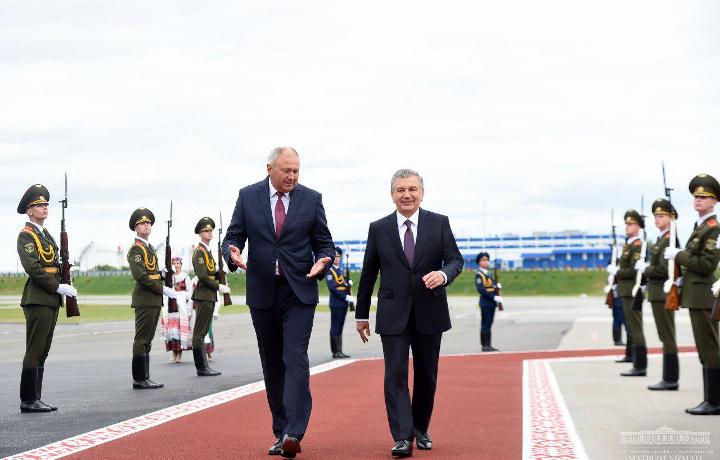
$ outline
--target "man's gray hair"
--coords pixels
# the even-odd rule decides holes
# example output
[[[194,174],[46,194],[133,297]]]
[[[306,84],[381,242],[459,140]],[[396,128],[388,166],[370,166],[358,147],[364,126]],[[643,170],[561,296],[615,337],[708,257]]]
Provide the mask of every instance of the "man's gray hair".
[[[285,150],[289,150],[293,152],[299,159],[299,155],[295,149],[291,147],[281,146],[276,148],[272,150],[268,157],[267,163],[272,167],[276,166],[275,165],[277,160],[280,156]]]
[[[418,177],[421,189],[424,190],[424,184],[423,179],[416,171],[409,169],[400,169],[392,175],[391,184],[391,191],[395,190],[394,189],[394,183],[396,179],[401,178],[407,178],[413,176]]]

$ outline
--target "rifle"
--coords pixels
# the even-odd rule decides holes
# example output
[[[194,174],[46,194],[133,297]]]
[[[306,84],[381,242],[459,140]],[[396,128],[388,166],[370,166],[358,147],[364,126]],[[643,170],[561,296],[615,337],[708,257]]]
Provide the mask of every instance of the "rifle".
[[[637,270],[636,277],[636,282],[632,290],[632,294],[634,298],[632,308],[633,311],[642,311],[642,307],[644,296],[642,289],[644,278],[644,272]],[[647,254],[647,237],[645,229],[641,227],[642,235],[641,241],[642,240],[640,256],[639,260],[645,262]],[[644,221],[645,216],[642,214],[644,205],[644,194],[641,198],[641,209],[640,207],[641,219]]]
[[[614,210],[611,209],[612,238],[612,242],[610,246],[611,250],[611,265],[617,265],[617,252],[616,227],[614,223]],[[605,289],[607,293],[605,304],[611,309],[614,309],[614,305],[615,297],[613,289],[613,285],[615,285],[616,281],[615,274],[609,278],[608,284]]]
[[[720,297],[719,295],[716,299],[711,315],[712,322],[713,321],[720,321]]]
[[[70,269],[72,265],[70,264],[68,238],[66,230],[65,215],[65,210],[68,206],[67,189],[67,175],[65,172],[65,198],[60,201],[62,207],[61,232],[60,236],[61,242],[60,248],[61,268],[61,283],[71,285],[72,283]],[[81,315],[80,313],[76,297],[71,297],[65,296],[66,314],[68,318]]]
[[[495,255],[496,257],[494,263],[494,275],[496,286],[496,288],[495,293],[497,296],[501,296],[500,291],[500,289],[497,285],[499,282],[498,268],[497,253]],[[503,309],[504,311],[503,305],[502,303],[498,303],[498,310],[502,311]]]
[[[167,288],[174,289],[173,276],[174,271],[172,265],[172,258],[170,242],[170,230],[172,226],[172,212],[173,206],[171,199],[170,216],[168,222],[168,229],[165,248],[165,265],[166,271],[164,283]],[[178,308],[176,299],[168,298],[168,313],[178,313]]]
[[[224,262],[221,250],[222,234],[223,233],[222,226],[222,213],[220,213],[218,243],[219,276],[219,280],[220,284],[227,285],[227,281],[226,274],[224,270]],[[230,294],[224,293],[223,296],[224,302],[224,306],[232,305]]]
[[[352,296],[352,288],[350,284],[351,278],[350,279],[349,258],[349,252],[347,247],[345,252],[346,256],[345,279],[348,284],[347,289],[347,294]],[[349,302],[348,305],[350,311],[355,311],[355,302]]]
[[[672,283],[669,290],[665,290],[666,286],[662,287],[667,295],[664,309],[674,311],[679,310],[679,295],[677,281],[680,275],[680,271],[679,266],[676,265],[674,259],[668,261],[668,279],[672,279]],[[673,249],[677,247],[677,227],[675,215],[671,215],[669,242],[669,247]],[[671,193],[672,189],[667,186],[664,162],[662,162],[663,182],[665,194],[669,202],[671,202]]]

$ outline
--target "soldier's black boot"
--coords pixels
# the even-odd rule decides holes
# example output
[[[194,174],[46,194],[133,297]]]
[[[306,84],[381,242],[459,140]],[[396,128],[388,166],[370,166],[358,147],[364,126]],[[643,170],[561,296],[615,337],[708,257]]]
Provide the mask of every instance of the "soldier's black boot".
[[[492,333],[493,332],[489,331],[487,333],[487,346],[489,347],[489,351],[494,351],[492,352],[499,351],[499,350],[493,347],[491,343],[492,341],[491,336],[492,338]]]
[[[342,335],[338,335],[340,336],[336,336],[337,351],[339,355],[338,357],[341,358],[349,358],[350,356],[346,354],[342,351],[343,347],[342,340]]]
[[[336,336],[330,336],[330,346],[333,359],[334,358],[339,358],[337,345]]]
[[[647,388],[651,390],[668,391],[676,391],[679,387],[678,381],[679,375],[679,362],[677,353],[663,353],[663,380],[657,384],[649,386]]]
[[[647,360],[647,350],[646,346],[642,345],[634,345],[633,356],[633,367],[630,371],[624,372],[619,375],[623,376],[646,376]]]
[[[50,412],[52,408],[40,402],[37,393],[38,368],[23,368],[21,372],[20,391],[20,396],[21,402],[20,406],[21,412],[35,413],[36,412]]]
[[[619,346],[623,346],[624,344],[622,341],[622,330],[618,328],[619,329],[613,329],[613,335],[614,345]]]
[[[207,357],[204,344],[202,347],[197,348],[193,348],[193,355],[197,373],[198,376],[217,376],[222,374],[209,368]]]
[[[690,409],[686,409],[686,412],[692,415],[720,415],[720,368],[713,368],[703,367],[704,380],[705,396],[704,401],[694,408]]]
[[[147,379],[149,375],[147,356],[145,353],[141,355],[133,355],[132,361],[133,389],[154,389],[161,388],[163,385],[152,382]]]
[[[487,332],[482,332],[481,330],[480,335],[480,340],[483,353],[484,352],[488,352],[492,351],[492,349],[489,345],[489,333]]]
[[[46,406],[50,407],[51,411],[56,411],[59,409],[56,407],[48,404],[42,401],[42,388],[44,373],[44,366],[38,367],[37,391],[38,399],[40,403]]]
[[[164,387],[164,384],[159,384],[155,382],[150,379],[150,358],[149,353],[144,355],[145,357],[145,377],[148,382],[153,385],[157,385],[157,388],[161,388]]]
[[[615,361],[616,363],[620,363],[633,362],[633,351],[632,340],[629,334],[628,333],[627,339],[625,355],[625,357]]]

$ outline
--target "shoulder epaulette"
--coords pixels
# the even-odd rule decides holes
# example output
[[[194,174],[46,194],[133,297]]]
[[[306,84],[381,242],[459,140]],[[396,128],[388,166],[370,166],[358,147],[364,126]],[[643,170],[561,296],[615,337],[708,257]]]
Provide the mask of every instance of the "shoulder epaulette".
[[[135,245],[142,247],[143,246],[142,242],[138,241],[137,242],[136,240]]]
[[[717,226],[718,224],[716,220],[715,219],[711,219],[707,221],[708,226],[713,227]]]
[[[641,243],[643,242],[639,240],[635,240],[633,244],[636,246],[643,244]]]
[[[28,233],[32,232],[32,228],[30,226],[26,226],[22,231],[23,232]]]

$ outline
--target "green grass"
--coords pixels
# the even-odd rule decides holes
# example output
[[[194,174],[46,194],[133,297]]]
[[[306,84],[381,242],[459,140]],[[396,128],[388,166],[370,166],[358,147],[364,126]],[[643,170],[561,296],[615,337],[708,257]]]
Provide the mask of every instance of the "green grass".
[[[602,291],[607,275],[604,271],[508,271],[499,273],[503,287],[502,296],[528,296],[535,295],[558,296],[568,296],[584,294],[593,295],[602,295]],[[81,295],[131,295],[134,283],[130,275],[124,276],[88,277],[76,277],[73,282]],[[448,289],[448,296],[476,296],[475,271],[464,271]],[[0,295],[21,295],[26,278],[14,277],[0,277]],[[227,276],[232,293],[242,295],[245,291],[245,274],[231,274]],[[358,285],[360,273],[354,272],[350,274],[354,282],[354,293]],[[323,282],[320,288],[320,295],[328,294]]]

